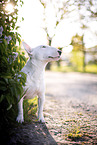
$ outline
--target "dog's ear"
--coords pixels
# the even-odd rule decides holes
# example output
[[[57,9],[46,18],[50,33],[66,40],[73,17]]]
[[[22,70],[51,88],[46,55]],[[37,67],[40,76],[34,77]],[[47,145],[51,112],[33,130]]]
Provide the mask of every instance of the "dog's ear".
[[[32,48],[27,44],[23,41],[22,43],[24,47],[28,54],[28,55],[32,55]]]

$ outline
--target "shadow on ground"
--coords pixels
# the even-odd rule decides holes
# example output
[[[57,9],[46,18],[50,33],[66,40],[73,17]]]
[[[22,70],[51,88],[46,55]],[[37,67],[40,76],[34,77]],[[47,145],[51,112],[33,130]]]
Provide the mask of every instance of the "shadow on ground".
[[[39,145],[37,144],[42,145],[57,145],[56,141],[53,138],[50,134],[47,127],[46,127],[45,123],[34,122],[28,123],[28,122],[23,124],[19,124],[19,125],[12,129],[10,128],[8,131],[8,135],[6,134],[7,135],[3,134],[5,135],[2,134],[3,145]]]

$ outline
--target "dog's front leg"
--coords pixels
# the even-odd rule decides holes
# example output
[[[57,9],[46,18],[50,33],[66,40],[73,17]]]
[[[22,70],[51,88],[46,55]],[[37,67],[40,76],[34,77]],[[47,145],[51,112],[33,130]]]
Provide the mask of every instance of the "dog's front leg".
[[[18,104],[18,115],[16,121],[20,122],[20,123],[24,122],[23,111],[23,97],[22,97]]]
[[[45,99],[45,96],[43,95],[39,95],[38,98],[38,117],[39,121],[44,122],[46,122],[44,120],[43,111],[43,107]]]

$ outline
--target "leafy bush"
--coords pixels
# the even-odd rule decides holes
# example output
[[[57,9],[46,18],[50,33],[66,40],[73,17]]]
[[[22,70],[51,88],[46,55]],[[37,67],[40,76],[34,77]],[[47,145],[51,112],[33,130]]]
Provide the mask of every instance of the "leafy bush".
[[[0,2],[0,19],[1,17],[0,24],[0,124],[1,122],[0,127],[4,124],[7,123],[7,125],[10,121],[10,120],[14,119],[14,118],[16,114],[14,113],[17,108],[17,97],[20,96],[22,97],[23,90],[23,86],[25,85],[26,78],[26,74],[25,74],[21,72],[20,71],[25,64],[27,59],[26,60],[25,55],[23,51],[20,46],[21,42],[21,37],[19,33],[17,32],[18,26],[16,26],[16,24],[18,16],[18,8],[17,10],[18,4],[18,0],[17,1],[13,0],[10,0],[10,2],[14,7],[14,11],[10,13],[9,12],[5,10],[5,7],[9,2],[5,0]],[[20,5],[24,4],[23,3],[22,0],[20,0]],[[17,43],[19,44],[17,47]]]

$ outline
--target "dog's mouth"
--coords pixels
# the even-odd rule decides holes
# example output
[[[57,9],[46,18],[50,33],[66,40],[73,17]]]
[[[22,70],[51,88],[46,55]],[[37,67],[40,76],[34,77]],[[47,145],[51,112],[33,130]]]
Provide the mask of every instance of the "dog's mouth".
[[[48,58],[57,59],[55,58],[60,58],[60,56],[56,56],[56,57],[49,56]]]

